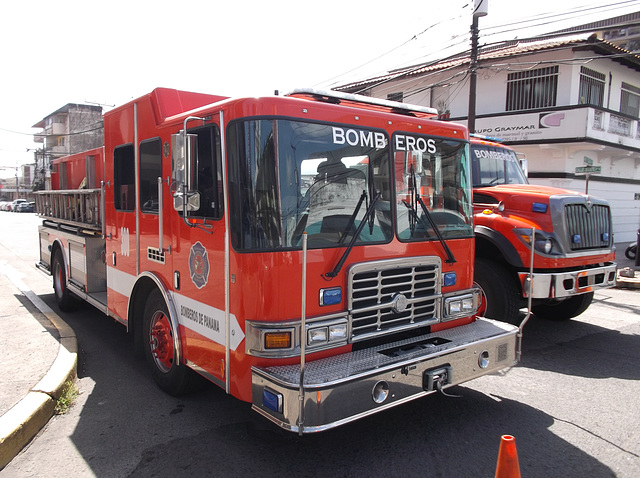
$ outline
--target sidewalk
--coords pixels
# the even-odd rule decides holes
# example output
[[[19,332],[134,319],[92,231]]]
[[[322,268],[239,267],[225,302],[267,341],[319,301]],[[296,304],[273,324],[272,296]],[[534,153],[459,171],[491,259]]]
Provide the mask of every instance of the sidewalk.
[[[60,395],[62,387],[67,380],[75,378],[77,362],[77,346],[75,334],[46,304],[19,279],[11,276],[11,269],[0,264],[0,348],[2,355],[0,362],[0,470],[6,466],[20,451],[46,424],[53,415],[57,399]]]

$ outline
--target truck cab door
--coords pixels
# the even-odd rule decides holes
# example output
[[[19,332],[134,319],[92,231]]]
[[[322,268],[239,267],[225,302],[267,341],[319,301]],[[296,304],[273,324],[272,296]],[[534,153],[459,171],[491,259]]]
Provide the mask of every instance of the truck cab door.
[[[178,137],[172,141],[172,227],[172,257],[174,272],[173,295],[182,330],[184,357],[189,366],[203,372],[213,381],[224,387],[225,341],[225,236],[221,139],[220,126],[213,122],[205,124],[195,120],[187,130],[190,151],[187,158],[177,153],[182,145],[176,144]],[[180,160],[188,163],[186,170],[181,170]]]

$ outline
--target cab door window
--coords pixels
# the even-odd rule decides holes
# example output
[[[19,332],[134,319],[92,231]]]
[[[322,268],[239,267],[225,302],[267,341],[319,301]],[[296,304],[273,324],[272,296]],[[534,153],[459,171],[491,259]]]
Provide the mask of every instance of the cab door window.
[[[114,151],[114,201],[115,209],[121,211],[133,211],[135,206],[135,157],[133,145],[129,144],[116,147]]]
[[[162,177],[162,147],[161,140],[158,138],[141,143],[139,149],[140,175],[140,205],[142,213],[158,213],[159,206],[158,197],[158,177]]]

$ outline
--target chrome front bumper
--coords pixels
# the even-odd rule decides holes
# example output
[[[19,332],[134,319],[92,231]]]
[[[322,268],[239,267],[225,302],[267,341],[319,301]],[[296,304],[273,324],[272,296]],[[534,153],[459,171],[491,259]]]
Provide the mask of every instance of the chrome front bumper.
[[[509,367],[516,363],[516,336],[519,329],[512,325],[487,319],[480,319],[470,324],[405,340],[377,346],[305,363],[304,392],[301,398],[299,389],[300,365],[296,365],[262,368],[252,367],[252,391],[253,409],[281,427],[294,432],[307,433],[323,431],[432,393],[439,387],[444,388],[471,380],[477,377]],[[300,400],[304,401],[302,424],[300,414]]]
[[[616,278],[616,263],[610,263],[602,267],[559,273],[533,273],[533,293],[532,298],[536,299],[557,298],[561,298],[594,291],[615,286]],[[521,283],[524,297],[528,297],[528,289],[526,280],[528,276],[528,272],[518,272],[519,278]]]

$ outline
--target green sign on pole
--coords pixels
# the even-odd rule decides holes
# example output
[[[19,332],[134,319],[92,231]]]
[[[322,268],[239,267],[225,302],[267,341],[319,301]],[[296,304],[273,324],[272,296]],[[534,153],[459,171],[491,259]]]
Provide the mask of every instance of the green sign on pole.
[[[584,167],[576,167],[575,169],[575,173],[578,174],[584,174],[588,173],[593,174],[597,174],[601,173],[601,166],[586,166]]]

